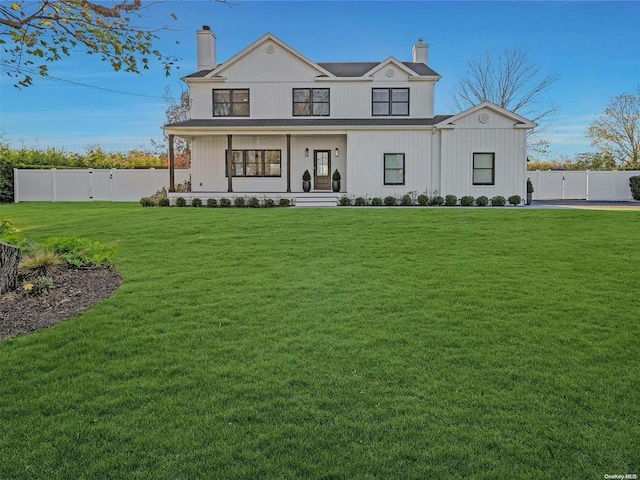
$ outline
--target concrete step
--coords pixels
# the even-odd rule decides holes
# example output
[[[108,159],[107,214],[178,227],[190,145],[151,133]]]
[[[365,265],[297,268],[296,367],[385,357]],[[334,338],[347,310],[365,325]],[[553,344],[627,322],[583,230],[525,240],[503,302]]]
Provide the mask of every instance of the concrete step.
[[[295,207],[337,207],[338,201],[338,197],[331,195],[321,196],[299,197],[295,197]]]

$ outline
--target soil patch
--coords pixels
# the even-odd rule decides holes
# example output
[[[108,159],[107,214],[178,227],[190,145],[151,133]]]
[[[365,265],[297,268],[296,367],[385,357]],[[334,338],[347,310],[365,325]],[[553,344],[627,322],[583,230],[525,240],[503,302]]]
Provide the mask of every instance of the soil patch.
[[[46,293],[35,295],[27,295],[22,292],[22,282],[19,289],[0,296],[0,339],[10,338],[44,328],[48,328],[69,318],[76,316],[85,311],[98,302],[111,296],[122,283],[122,277],[111,267],[91,269],[78,269],[70,268],[64,269],[52,276],[54,287]]]

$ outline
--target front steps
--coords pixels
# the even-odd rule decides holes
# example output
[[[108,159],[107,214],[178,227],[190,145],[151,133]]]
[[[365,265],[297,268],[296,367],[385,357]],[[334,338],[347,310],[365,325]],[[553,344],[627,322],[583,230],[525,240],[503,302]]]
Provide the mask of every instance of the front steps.
[[[323,207],[337,207],[338,203],[338,196],[330,194],[316,194],[309,196],[295,196],[295,207],[316,207],[314,208]]]

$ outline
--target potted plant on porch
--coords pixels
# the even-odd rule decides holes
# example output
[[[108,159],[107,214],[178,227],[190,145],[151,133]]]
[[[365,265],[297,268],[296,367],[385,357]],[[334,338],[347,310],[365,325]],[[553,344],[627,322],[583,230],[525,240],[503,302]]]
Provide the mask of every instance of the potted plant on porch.
[[[311,176],[308,170],[305,170],[302,177],[303,181],[303,191],[305,192],[309,192],[311,188]]]
[[[534,191],[533,185],[530,179],[531,178],[527,178],[527,193],[526,204],[529,205],[531,204],[532,200],[532,194]]]
[[[332,188],[333,192],[339,192],[340,190],[340,184],[341,176],[338,170],[336,169],[333,174],[332,177]]]

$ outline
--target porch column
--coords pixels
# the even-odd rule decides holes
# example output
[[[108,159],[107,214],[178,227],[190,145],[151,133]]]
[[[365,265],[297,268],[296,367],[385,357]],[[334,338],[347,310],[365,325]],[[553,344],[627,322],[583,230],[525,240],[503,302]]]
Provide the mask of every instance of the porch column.
[[[227,150],[226,163],[227,167],[228,187],[228,192],[233,192],[232,177],[233,173],[232,158],[232,135],[228,134],[227,137]]]
[[[174,134],[168,134],[169,146],[169,192],[175,192],[175,178],[174,155]]]
[[[286,192],[289,193],[291,192],[291,134],[287,134],[287,187]]]

